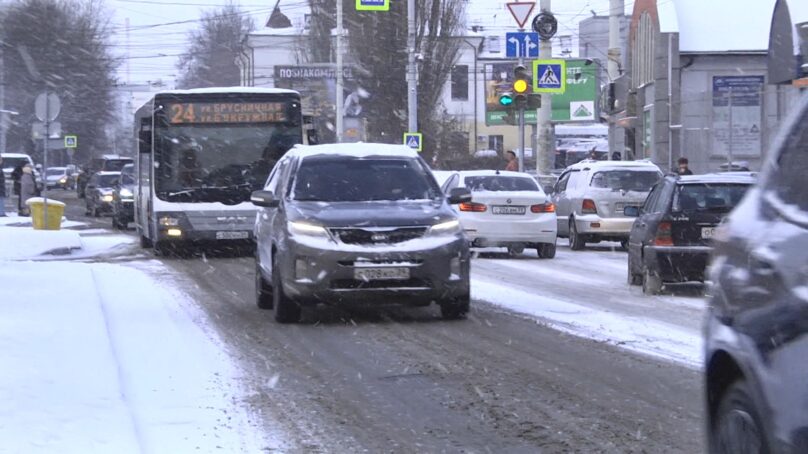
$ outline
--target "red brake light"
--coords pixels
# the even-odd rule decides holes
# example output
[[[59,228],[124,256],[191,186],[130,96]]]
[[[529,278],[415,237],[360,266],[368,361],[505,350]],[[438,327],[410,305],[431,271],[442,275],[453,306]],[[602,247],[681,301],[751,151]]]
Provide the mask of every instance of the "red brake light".
[[[582,203],[582,214],[597,214],[597,208],[594,201],[590,199],[584,199]]]
[[[459,210],[463,212],[485,212],[487,209],[486,205],[478,203],[470,202],[464,202],[459,205]]]
[[[531,208],[531,212],[534,213],[552,213],[556,211],[555,206],[553,203],[545,203],[547,204],[542,204],[532,205]]]
[[[674,246],[672,235],[672,227],[670,222],[661,222],[658,226],[654,243],[657,246]]]

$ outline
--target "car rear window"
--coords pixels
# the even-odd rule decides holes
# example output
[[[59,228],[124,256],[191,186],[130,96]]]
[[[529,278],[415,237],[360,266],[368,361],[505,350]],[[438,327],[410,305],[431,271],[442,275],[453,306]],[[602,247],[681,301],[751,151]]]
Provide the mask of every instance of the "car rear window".
[[[113,174],[108,175],[98,175],[98,187],[107,188],[111,187],[118,183],[120,176]]]
[[[648,192],[657,182],[661,176],[659,172],[651,170],[606,170],[597,172],[593,175],[590,186],[594,188],[602,188],[616,190]]]
[[[509,176],[495,175],[489,176],[467,176],[464,180],[465,186],[474,192],[479,191],[492,191],[496,192],[503,191],[539,191],[537,183],[532,179]]]
[[[740,201],[750,186],[746,184],[712,183],[708,184],[690,184],[680,185],[677,190],[674,200],[673,207],[673,211],[712,211],[727,212],[732,210]]]
[[[442,196],[440,189],[418,160],[413,159],[332,157],[310,157],[302,161],[295,177],[292,194],[292,199],[300,201],[342,202],[359,201],[386,201],[435,199]]]

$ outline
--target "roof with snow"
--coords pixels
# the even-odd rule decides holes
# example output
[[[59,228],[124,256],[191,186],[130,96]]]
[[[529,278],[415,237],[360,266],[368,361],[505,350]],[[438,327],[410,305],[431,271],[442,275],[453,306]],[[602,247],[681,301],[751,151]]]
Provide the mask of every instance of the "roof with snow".
[[[291,149],[287,154],[289,156],[307,157],[318,156],[336,156],[357,157],[361,158],[373,156],[403,157],[410,158],[415,158],[419,156],[418,152],[403,145],[399,145],[372,143],[342,143],[338,144],[328,144],[308,146],[302,145],[298,145]]]
[[[775,0],[757,0],[741,4],[736,0],[658,0],[657,5],[661,33],[679,33],[679,47],[681,52],[704,53],[731,52],[766,52],[769,46],[769,34]],[[808,3],[803,0],[797,0],[790,3]]]

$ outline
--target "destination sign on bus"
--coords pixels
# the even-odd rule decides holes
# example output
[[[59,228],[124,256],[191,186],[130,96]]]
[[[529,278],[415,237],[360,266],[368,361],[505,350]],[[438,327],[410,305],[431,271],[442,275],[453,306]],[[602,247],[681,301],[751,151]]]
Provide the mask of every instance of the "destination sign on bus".
[[[228,102],[218,102],[214,103],[204,102],[191,102],[189,103],[167,103],[167,109],[170,124],[176,125],[189,124],[260,123],[270,123],[287,121],[286,103],[276,102],[242,102],[238,103]]]

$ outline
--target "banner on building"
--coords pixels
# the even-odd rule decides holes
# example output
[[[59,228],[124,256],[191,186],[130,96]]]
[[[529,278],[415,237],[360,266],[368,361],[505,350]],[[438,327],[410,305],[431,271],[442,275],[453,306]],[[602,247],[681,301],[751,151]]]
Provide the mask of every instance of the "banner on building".
[[[712,151],[713,156],[728,156],[732,152],[733,158],[740,157],[757,157],[761,156],[762,140],[762,133],[764,76],[714,76],[712,89],[713,129]]]
[[[552,122],[557,123],[580,122],[599,122],[599,67],[595,64],[586,65],[586,60],[571,59],[566,62],[566,74],[567,80],[565,93],[553,95],[552,108]],[[499,103],[500,96],[512,90],[514,62],[500,62],[485,64],[485,85],[486,107],[485,118],[487,126],[506,125],[507,111]],[[526,124],[536,124],[536,111],[530,110],[525,112]]]

